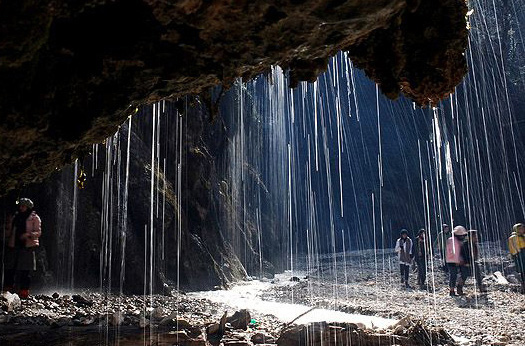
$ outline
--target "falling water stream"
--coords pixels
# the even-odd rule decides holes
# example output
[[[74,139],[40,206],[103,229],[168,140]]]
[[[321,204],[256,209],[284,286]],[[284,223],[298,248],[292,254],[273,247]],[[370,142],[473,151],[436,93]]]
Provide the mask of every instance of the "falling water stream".
[[[325,308],[340,310],[348,303],[357,278],[364,277],[362,285],[396,287],[381,297],[372,294],[377,304],[387,305],[397,297],[397,261],[391,252],[400,229],[407,228],[413,237],[420,227],[430,232],[429,289],[420,295],[421,307],[430,317],[437,314],[440,286],[447,286],[436,278],[441,259],[434,252],[436,235],[443,223],[481,231],[483,259],[504,258],[503,244],[512,225],[525,218],[523,136],[520,132],[515,93],[525,90],[523,74],[510,76],[506,53],[511,55],[523,65],[524,45],[518,12],[523,10],[523,1],[507,1],[499,8],[493,0],[471,2],[469,49],[467,55],[470,71],[455,93],[435,107],[419,108],[403,97],[394,102],[383,97],[379,88],[354,67],[345,51],[331,59],[326,71],[313,83],[302,82],[291,90],[287,73],[278,66],[251,81],[239,80],[224,94],[219,87],[211,91],[212,100],[219,103],[218,122],[225,140],[219,149],[196,144],[205,140],[192,138],[192,113],[206,108],[202,100],[187,97],[176,102],[161,101],[132,113],[116,134],[93,146],[91,159],[79,160],[61,173],[64,188],[57,193],[57,259],[64,270],[56,275],[56,288],[81,289],[78,278],[82,275],[77,254],[79,236],[79,214],[85,211],[76,179],[81,168],[90,173],[86,184],[101,184],[96,189],[100,194],[99,294],[125,296],[127,275],[142,268],[143,316],[153,304],[153,296],[168,287],[179,292],[184,287],[184,250],[192,224],[184,215],[193,196],[186,196],[195,167],[188,157],[213,157],[214,178],[206,182],[215,210],[221,211],[214,222],[228,246],[252,278],[250,286],[237,286],[231,291],[205,291],[194,296],[224,302],[233,297],[244,297],[229,306],[249,304],[261,313],[276,315],[285,322],[306,309],[305,300],[315,306],[322,296]],[[289,301],[266,303],[258,291],[271,290],[269,262],[278,270],[288,270],[287,278],[298,277],[307,285],[283,285],[290,292]],[[484,264],[488,271],[504,270],[503,260]],[[141,258],[130,259],[128,251],[139,242]],[[309,321],[330,318],[319,310]],[[129,208],[138,201],[147,201],[142,210]],[[511,30],[513,41],[509,43],[502,40]],[[144,330],[144,343],[155,336]],[[394,310],[384,324],[397,318]],[[111,331],[106,327],[106,344]],[[202,125],[205,131],[215,125]],[[215,259],[220,267],[225,260]]]

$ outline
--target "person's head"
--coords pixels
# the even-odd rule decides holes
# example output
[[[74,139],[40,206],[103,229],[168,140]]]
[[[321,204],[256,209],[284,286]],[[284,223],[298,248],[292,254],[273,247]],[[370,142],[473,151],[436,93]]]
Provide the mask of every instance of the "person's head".
[[[518,223],[513,226],[513,232],[515,232],[519,235],[525,235],[525,225],[522,223]]]
[[[476,243],[478,242],[478,231],[476,230],[469,230],[468,233],[469,238],[471,242]]]
[[[444,233],[449,233],[450,231],[450,227],[446,224],[444,224],[446,223],[442,224],[442,229]]]
[[[461,226],[456,226],[455,228],[454,226],[453,234],[455,237],[460,239],[461,240],[465,239],[465,238],[468,233],[465,227]]]
[[[408,237],[408,231],[406,229],[402,229],[400,233],[400,237],[403,239],[409,238]]]
[[[426,233],[425,229],[420,229],[418,232],[417,237],[418,235],[418,238],[424,239],[425,237],[425,233]]]
[[[19,211],[23,213],[29,210],[32,210],[34,206],[34,203],[28,198],[20,198],[17,202],[18,207]]]

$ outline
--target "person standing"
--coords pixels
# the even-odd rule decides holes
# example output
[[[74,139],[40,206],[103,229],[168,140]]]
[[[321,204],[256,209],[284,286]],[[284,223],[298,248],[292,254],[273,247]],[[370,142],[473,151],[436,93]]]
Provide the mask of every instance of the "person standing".
[[[516,270],[520,273],[521,279],[521,293],[525,295],[525,225],[522,223],[518,223],[513,226],[512,233],[508,240],[508,244],[510,253],[514,261],[516,266]]]
[[[395,251],[398,253],[400,265],[401,279],[401,283],[405,285],[406,288],[410,288],[409,281],[408,282],[410,265],[412,261],[412,240],[408,236],[408,232],[406,229],[402,229],[400,233],[400,238],[396,242]]]
[[[450,231],[450,227],[446,224],[445,223],[442,225],[442,229],[438,234],[436,241],[436,243],[438,247],[438,252],[440,256],[442,262],[442,267],[441,268],[446,272],[448,272],[448,268],[446,260],[446,245],[447,239],[451,236]]]
[[[20,198],[17,203],[18,205],[18,212],[14,215],[11,225],[8,229],[7,240],[7,251],[5,260],[4,291],[15,292],[15,277],[18,272],[19,286],[19,296],[24,299],[28,297],[31,283],[30,271],[36,271],[36,265],[35,250],[39,245],[39,238],[41,234],[41,219],[33,209],[34,204],[29,198]]]
[[[456,294],[455,290],[457,287],[457,295],[464,295],[463,286],[468,275],[468,269],[465,265],[465,261],[462,255],[462,248],[465,238],[468,233],[464,226],[456,226],[453,231],[451,237],[447,239],[446,248],[446,260],[449,271],[449,280],[450,296],[455,296]],[[460,274],[460,277],[458,281],[458,274]]]
[[[415,240],[414,244],[414,248],[413,252],[415,261],[416,261],[418,273],[418,284],[420,289],[426,289],[425,283],[426,285],[427,263],[427,257],[429,253],[429,246],[427,237],[425,229],[420,229]]]
[[[482,282],[483,276],[481,270],[482,266],[480,262],[480,254],[478,234],[478,230],[468,230],[468,239],[463,245],[462,252],[462,256],[464,260],[466,265],[470,272],[469,274],[473,275],[476,281],[477,288],[482,292],[486,292],[486,289]]]

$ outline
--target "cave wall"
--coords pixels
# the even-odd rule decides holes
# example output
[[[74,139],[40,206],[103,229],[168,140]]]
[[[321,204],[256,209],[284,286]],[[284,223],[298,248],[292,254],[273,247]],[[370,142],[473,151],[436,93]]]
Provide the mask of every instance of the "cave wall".
[[[245,278],[247,273],[235,250],[228,241],[221,218],[227,218],[231,209],[227,201],[220,198],[221,176],[216,165],[216,157],[225,147],[219,143],[227,140],[220,122],[208,123],[209,113],[198,98],[186,98],[177,103],[163,103],[163,111],[153,120],[153,106],[140,108],[131,122],[128,198],[126,203],[126,174],[129,121],[124,124],[116,134],[108,138],[94,150],[95,154],[78,161],[75,176],[75,165],[68,165],[41,183],[29,185],[0,199],[5,211],[1,218],[0,224],[4,225],[10,213],[15,210],[15,200],[21,195],[31,198],[35,203],[35,209],[42,219],[41,246],[37,249],[38,269],[34,276],[36,288],[46,290],[75,288],[97,288],[130,293],[143,293],[146,284],[146,292],[168,293],[176,288],[197,290],[224,287],[233,281]],[[87,175],[85,188],[77,189],[77,176],[82,168]],[[151,193],[151,154],[155,147],[153,199]],[[153,127],[158,133],[153,142]]]

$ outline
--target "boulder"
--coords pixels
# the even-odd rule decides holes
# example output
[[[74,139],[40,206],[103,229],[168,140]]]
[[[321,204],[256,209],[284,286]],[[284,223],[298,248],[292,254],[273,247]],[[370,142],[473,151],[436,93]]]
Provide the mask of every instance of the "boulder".
[[[494,276],[496,280],[496,283],[502,285],[508,285],[509,283],[509,282],[503,275],[500,271],[496,271],[495,273],[494,271]]]
[[[5,292],[3,295],[4,300],[5,298],[5,303],[6,309],[9,313],[21,307],[21,301],[19,297],[16,293]]]
[[[264,344],[273,343],[275,342],[275,338],[272,336],[266,333],[262,332],[257,332],[256,334],[252,335],[251,340],[252,343],[257,344]]]
[[[230,324],[234,329],[239,329],[246,330],[251,320],[251,318],[250,314],[247,309],[243,309],[236,312],[231,316],[226,319],[226,322]]]
[[[379,333],[368,330],[364,330],[351,323],[338,323],[316,322],[307,325],[291,326],[283,331],[277,341],[277,346],[304,346],[311,345],[340,346],[360,345],[361,346],[382,346],[401,345],[405,346],[438,345],[454,345],[453,339],[445,332],[441,329],[432,329],[428,328],[419,322],[408,328],[403,335],[396,335],[390,332],[386,333]]]

